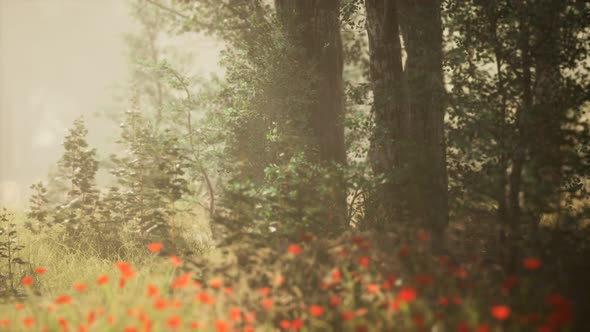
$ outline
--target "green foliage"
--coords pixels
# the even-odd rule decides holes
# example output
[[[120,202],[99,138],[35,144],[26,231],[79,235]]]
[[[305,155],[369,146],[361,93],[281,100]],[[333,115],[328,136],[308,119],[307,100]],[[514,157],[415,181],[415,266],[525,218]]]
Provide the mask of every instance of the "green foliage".
[[[4,207],[0,211],[0,292],[0,296],[6,296],[9,292],[16,295],[16,289],[15,285],[20,281],[19,277],[16,273],[16,266],[26,264],[26,262],[21,259],[20,252],[26,247],[19,243],[16,225],[14,220],[15,216]]]
[[[113,156],[113,162],[115,166],[112,172],[120,186],[112,188],[107,198],[111,203],[118,205],[120,213],[116,218],[128,223],[138,232],[152,239],[171,239],[171,223],[177,211],[175,205],[185,194],[189,193],[188,181],[185,176],[185,170],[189,165],[184,152],[179,146],[178,139],[168,131],[157,135],[138,111],[129,111],[126,120],[122,126],[122,134],[119,142],[126,147],[126,154],[120,157]]]

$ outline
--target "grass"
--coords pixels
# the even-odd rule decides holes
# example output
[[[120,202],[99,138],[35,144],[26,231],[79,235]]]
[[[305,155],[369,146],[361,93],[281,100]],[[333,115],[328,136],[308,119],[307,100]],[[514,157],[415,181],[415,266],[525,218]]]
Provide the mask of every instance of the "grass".
[[[545,263],[535,257],[525,257],[518,275],[500,279],[491,278],[477,257],[459,267],[445,258],[429,254],[429,236],[426,232],[410,233],[395,238],[395,244],[388,250],[379,250],[370,234],[347,234],[335,239],[325,239],[311,234],[288,238],[273,244],[244,236],[235,244],[220,250],[211,250],[204,254],[172,259],[165,249],[153,247],[153,253],[146,246],[133,247],[124,262],[95,258],[91,254],[64,250],[50,235],[34,236],[22,229],[23,218],[19,217],[20,240],[26,245],[20,256],[30,264],[19,267],[16,274],[18,289],[27,296],[10,300],[0,305],[0,331],[218,331],[431,331],[566,331],[571,329],[571,303],[554,287],[539,277]],[[35,272],[37,266],[47,270],[42,275]],[[183,232],[186,237],[194,239],[194,234]]]

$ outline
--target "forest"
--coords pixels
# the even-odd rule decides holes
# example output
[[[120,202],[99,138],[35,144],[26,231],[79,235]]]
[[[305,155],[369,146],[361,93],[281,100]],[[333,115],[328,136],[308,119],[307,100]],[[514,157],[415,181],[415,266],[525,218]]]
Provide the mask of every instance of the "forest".
[[[129,79],[112,97],[125,105],[102,115],[117,128],[108,132],[113,151],[94,147],[88,139],[92,117],[78,117],[65,133],[58,163],[47,163],[46,179],[31,184],[29,202],[21,210],[0,202],[0,331],[356,331],[498,332],[503,331],[590,331],[590,2],[582,0],[124,0],[138,29],[126,36]],[[195,75],[189,43],[166,43],[177,36],[208,36],[224,46],[217,60],[222,71],[210,76]]]

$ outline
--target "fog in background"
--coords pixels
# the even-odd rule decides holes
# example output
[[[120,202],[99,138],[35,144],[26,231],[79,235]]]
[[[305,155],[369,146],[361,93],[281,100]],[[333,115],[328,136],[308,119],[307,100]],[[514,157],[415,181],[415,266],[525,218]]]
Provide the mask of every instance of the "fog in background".
[[[126,107],[112,96],[122,94],[129,79],[129,60],[123,34],[137,30],[137,25],[130,14],[128,2],[124,0],[0,0],[0,205],[24,207],[28,199],[30,184],[47,178],[48,171],[59,158],[62,152],[61,143],[66,130],[77,117],[84,116],[89,130],[89,143],[98,148],[101,158],[113,149],[117,133],[117,125],[102,115],[106,110]],[[195,56],[195,72],[218,71],[217,60],[220,46],[212,39],[194,35],[192,44],[190,37],[185,36],[174,41],[186,45]],[[167,45],[174,45],[167,40]]]

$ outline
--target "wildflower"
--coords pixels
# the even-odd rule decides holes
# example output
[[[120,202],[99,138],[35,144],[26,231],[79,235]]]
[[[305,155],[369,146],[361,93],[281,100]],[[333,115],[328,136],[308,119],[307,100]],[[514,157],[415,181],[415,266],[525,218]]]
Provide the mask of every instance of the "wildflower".
[[[229,312],[229,316],[230,320],[234,322],[238,322],[241,318],[241,310],[237,307],[232,307]]]
[[[294,256],[295,256],[299,255],[302,249],[301,246],[300,246],[296,244],[291,244],[288,248],[288,253]]]
[[[64,304],[68,304],[72,301],[71,300],[70,296],[64,295],[63,295],[59,297],[55,300],[55,303],[59,305]]]
[[[268,296],[270,293],[271,289],[268,287],[263,287],[258,289],[258,293],[262,296]]]
[[[103,275],[99,276],[96,280],[96,284],[99,285],[103,285],[107,283],[108,281],[108,276],[106,275]]]
[[[409,247],[406,245],[404,245],[399,251],[399,255],[400,257],[404,257],[408,255],[409,253]]]
[[[131,327],[125,327],[123,331],[126,332],[137,332],[137,328],[135,327],[129,326]]]
[[[438,304],[442,306],[444,306],[448,305],[449,301],[448,300],[446,297],[440,297],[438,300]]]
[[[18,310],[20,310],[24,308],[24,305],[21,303],[16,303],[15,305],[15,309]]]
[[[402,302],[405,302],[410,303],[414,301],[416,297],[416,292],[413,288],[405,287],[399,291],[397,295],[397,299]]]
[[[291,324],[290,321],[284,319],[280,321],[279,325],[281,328],[286,330],[290,328]]]
[[[330,306],[335,307],[339,305],[341,301],[340,297],[336,295],[331,295],[330,298],[329,303],[330,301]]]
[[[516,276],[512,275],[511,275],[506,278],[506,280],[502,283],[501,288],[501,289],[505,291],[509,291],[515,287],[518,281]]]
[[[489,332],[490,330],[489,326],[485,324],[482,323],[482,324],[477,325],[475,329],[475,332]]]
[[[291,328],[297,330],[301,329],[303,326],[303,320],[299,319],[295,319],[291,321]]]
[[[339,268],[335,268],[331,273],[331,277],[332,283],[336,283],[340,282],[341,278],[341,273]]]
[[[464,322],[460,322],[456,329],[456,332],[469,332],[469,326]]]
[[[35,320],[33,318],[29,317],[25,317],[23,320],[23,324],[25,327],[29,327],[32,326],[35,322]]]
[[[216,277],[211,279],[210,279],[208,283],[210,287],[215,288],[220,288],[223,284],[223,282],[221,278]]]
[[[379,285],[377,284],[370,284],[366,285],[367,292],[373,294],[377,293],[379,290]]]
[[[367,256],[362,256],[360,257],[359,257],[358,261],[357,261],[360,267],[361,266],[363,268],[367,268],[369,264],[369,257]]]
[[[539,269],[541,265],[541,261],[537,258],[531,257],[532,258],[527,258],[523,260],[523,267],[528,270],[535,270]]]
[[[422,241],[426,241],[430,239],[430,234],[424,231],[419,231],[417,234],[417,236],[418,240]]]
[[[204,304],[208,304],[211,305],[215,303],[215,299],[206,292],[201,292],[195,296],[195,299],[199,301]]]
[[[6,327],[10,325],[10,321],[7,319],[0,319],[0,326],[2,326]]]
[[[256,320],[256,313],[252,311],[248,312],[245,312],[243,316],[244,323],[254,323]]]
[[[493,306],[490,310],[491,315],[496,319],[501,321],[505,320],[509,317],[510,313],[510,308],[504,305],[495,305],[497,306]]]
[[[163,247],[163,244],[161,243],[155,242],[147,245],[148,250],[152,252],[152,253],[156,253],[160,251]]]
[[[159,298],[158,298],[154,300],[153,305],[156,310],[165,310],[168,305],[167,301],[163,299]]]
[[[215,322],[216,332],[225,332],[229,331],[228,324],[225,322],[220,320],[216,320]]]
[[[275,286],[281,286],[284,282],[284,277],[281,275],[279,275],[275,277],[274,282]]]
[[[179,267],[181,265],[181,261],[180,258],[174,255],[172,256],[170,256],[170,263],[175,267]]]
[[[452,299],[453,303],[457,305],[461,305],[462,303],[462,299],[457,297],[456,297]]]
[[[192,321],[190,324],[191,329],[194,329],[195,330],[199,328],[200,327],[200,323],[197,321]]]
[[[347,310],[348,311],[343,311],[341,314],[341,319],[344,321],[349,321],[353,319],[355,315],[353,311]]]
[[[118,285],[118,286],[121,290],[125,285],[125,279],[123,278],[119,278]]]
[[[433,277],[431,275],[425,274],[420,274],[422,275],[417,275],[414,279],[414,280],[418,285],[423,286],[427,286],[431,285],[433,281]]]
[[[174,280],[172,287],[173,289],[184,288],[188,286],[191,280],[191,274],[186,272],[185,272]]]
[[[147,286],[146,297],[149,297],[147,298],[158,296],[159,292],[158,288],[154,285],[152,284],[148,284]]]
[[[42,267],[38,267],[34,269],[34,271],[35,273],[40,275],[45,273],[46,272],[46,268]]]
[[[73,286],[74,290],[79,291],[77,292],[81,292],[85,290],[86,289],[86,285],[83,283],[74,283]]]
[[[30,286],[32,284],[33,280],[31,277],[25,277],[21,280],[21,284],[24,286]]]
[[[230,287],[227,287],[223,288],[223,293],[227,295],[229,295],[233,294],[233,289]]]
[[[311,316],[312,315],[314,317],[318,317],[322,315],[324,312],[324,308],[321,306],[315,305],[311,305],[308,310]]]
[[[58,323],[62,329],[63,331],[67,331],[68,327],[68,325],[67,321],[63,318],[58,318]]]
[[[92,324],[95,320],[96,319],[96,315],[94,311],[89,311],[87,315],[87,323],[88,325]]]
[[[268,311],[271,310],[273,304],[273,300],[269,298],[266,298],[261,300],[261,305],[264,309]]]
[[[172,316],[167,319],[166,324],[173,329],[175,329],[179,327],[181,323],[181,318],[178,316]]]

